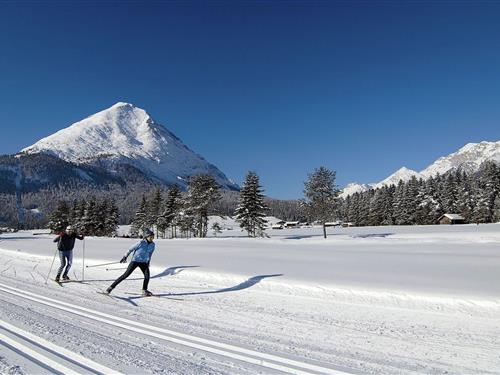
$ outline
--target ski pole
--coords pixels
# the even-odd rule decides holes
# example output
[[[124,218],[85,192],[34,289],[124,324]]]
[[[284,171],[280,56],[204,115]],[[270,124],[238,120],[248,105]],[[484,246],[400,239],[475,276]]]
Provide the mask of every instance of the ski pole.
[[[85,277],[84,279],[85,263],[85,238],[83,238],[83,251],[82,249],[83,255],[82,272],[82,281],[84,281]]]
[[[100,264],[95,265],[85,266],[85,268],[98,267],[108,265],[121,263],[119,262],[112,262],[108,263]]]
[[[127,268],[129,267],[124,267],[122,268],[108,268],[104,269],[107,271],[120,270],[128,269]]]
[[[51,266],[48,273],[47,277],[45,281],[45,285],[46,283],[47,285],[48,279],[52,270],[53,265],[57,254],[58,249],[56,249],[54,255]]]

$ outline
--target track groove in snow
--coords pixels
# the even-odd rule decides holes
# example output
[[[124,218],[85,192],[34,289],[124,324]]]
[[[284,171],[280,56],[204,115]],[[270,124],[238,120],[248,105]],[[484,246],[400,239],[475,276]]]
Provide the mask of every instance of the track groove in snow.
[[[219,355],[271,369],[294,374],[307,374],[312,373],[340,375],[349,373],[337,370],[264,353],[259,352],[194,336],[180,333],[165,329],[144,324],[97,311],[61,301],[46,297],[38,296],[32,293],[13,288],[5,284],[0,283],[0,291],[46,305],[97,321],[150,336]]]
[[[63,348],[12,325],[0,319],[0,341],[8,346],[12,349],[30,358],[34,361],[38,363],[44,368],[64,374],[77,373],[108,374],[122,375],[120,372],[99,364],[80,355]],[[65,365],[61,364],[61,361],[69,364]]]

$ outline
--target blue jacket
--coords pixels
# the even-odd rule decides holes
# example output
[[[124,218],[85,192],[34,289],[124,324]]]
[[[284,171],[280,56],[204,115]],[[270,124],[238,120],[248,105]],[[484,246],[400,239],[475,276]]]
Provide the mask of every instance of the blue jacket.
[[[131,261],[142,263],[149,263],[152,255],[155,249],[155,243],[153,242],[149,243],[145,238],[130,248],[124,257],[128,257],[133,251],[133,253]]]

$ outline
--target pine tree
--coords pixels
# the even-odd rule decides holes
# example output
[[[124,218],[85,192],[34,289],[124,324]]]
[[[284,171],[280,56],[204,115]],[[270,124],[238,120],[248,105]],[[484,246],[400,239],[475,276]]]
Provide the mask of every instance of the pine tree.
[[[471,222],[472,218],[472,214],[474,209],[473,188],[473,184],[469,176],[464,172],[462,172],[462,176],[460,180],[460,183],[457,187],[457,197],[456,208],[458,213],[463,216],[466,222]]]
[[[170,227],[172,230],[171,238],[176,238],[176,226],[179,220],[180,213],[183,206],[183,202],[182,195],[181,191],[177,185],[173,185],[169,190],[167,196],[165,200],[160,214],[158,217],[158,230],[164,235],[166,230]]]
[[[389,187],[385,187],[385,192],[383,195],[382,205],[381,210],[382,208],[382,213],[381,217],[382,217],[381,225],[394,225],[393,208],[393,202],[395,190],[396,189],[395,185],[390,185]]]
[[[450,173],[446,175],[441,196],[442,196],[442,200],[443,206],[444,211],[450,213],[456,213],[457,211],[458,190],[456,181],[454,173]]]
[[[109,207],[108,206],[108,202],[105,198],[100,202],[96,202],[95,209],[95,213],[99,212],[100,214],[96,216],[96,220],[94,224],[94,235],[97,236],[104,236],[106,233],[106,227],[105,223],[108,212]]]
[[[95,197],[91,197],[87,202],[84,211],[84,215],[82,219],[82,231],[87,235],[97,235],[97,233],[101,219],[100,218],[100,213],[97,207],[97,202]]]
[[[476,183],[475,192],[475,198],[476,204],[472,216],[475,223],[489,223],[493,221],[495,217],[495,201],[500,192],[500,171],[497,165],[492,162],[487,162],[483,165],[479,174],[480,176]]]
[[[392,225],[392,198],[390,190],[390,187],[384,186],[373,192],[373,197],[370,202],[369,212],[367,225],[375,226],[378,225]]]
[[[210,175],[202,175],[204,174],[190,177],[186,200],[187,208],[184,212],[185,216],[192,213],[194,222],[195,234],[198,237],[206,237],[208,229],[208,217],[210,209],[221,199],[220,188],[214,178]]]
[[[73,209],[73,219],[72,223],[78,233],[83,233],[83,219],[85,211],[86,201],[84,200],[80,200],[82,201],[77,201],[76,204]]]
[[[247,173],[246,178],[240,193],[239,204],[235,211],[236,221],[240,222],[240,227],[246,230],[251,237],[262,236],[267,220],[264,219],[265,215],[265,212],[268,208],[264,201],[264,196],[262,188],[259,183],[259,177],[255,172],[251,171]]]
[[[106,212],[104,224],[104,234],[108,236],[112,236],[116,234],[116,231],[118,227],[119,217],[119,213],[118,208],[114,199],[111,199],[107,205],[108,208]]]
[[[323,167],[321,167],[314,170],[314,172],[308,176],[308,180],[304,182],[304,192],[305,198],[303,202],[303,206],[311,217],[321,223],[323,227],[323,232],[324,238],[327,238],[325,223],[332,219],[336,201],[339,191],[335,184],[336,172]]]
[[[56,208],[50,216],[49,223],[49,228],[54,232],[60,232],[64,230],[69,223],[70,209],[66,201],[62,200],[58,202],[58,204]]]
[[[148,225],[147,226],[151,228],[155,226],[157,227],[158,226],[158,222],[161,211],[162,205],[162,196],[161,191],[159,187],[157,187],[154,192],[149,205],[149,211],[147,223]],[[157,229],[157,236],[158,234],[158,227]]]
[[[131,226],[131,232],[132,236],[136,237],[140,235],[140,234],[147,226],[147,217],[148,203],[145,196],[143,196],[142,199],[141,203],[134,217],[134,219]]]
[[[359,193],[355,193],[350,197],[351,199],[350,204],[347,210],[347,222],[350,222],[356,224],[354,225],[359,225],[362,216],[361,209],[361,194]]]
[[[394,199],[394,217],[396,225],[402,225],[408,221],[408,216],[406,211],[405,202],[406,187],[403,181],[400,180],[395,190]]]
[[[493,203],[493,222],[500,222],[500,194],[498,194],[495,199]]]
[[[181,233],[181,237],[190,238],[193,232],[199,236],[200,235],[196,232],[199,228],[196,221],[197,215],[189,206],[186,201],[184,201],[183,208],[179,214],[179,217],[177,225],[179,226]]]

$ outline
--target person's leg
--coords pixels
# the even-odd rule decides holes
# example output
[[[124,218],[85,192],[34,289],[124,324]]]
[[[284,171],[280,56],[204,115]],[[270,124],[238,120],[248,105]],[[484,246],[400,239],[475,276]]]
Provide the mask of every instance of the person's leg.
[[[58,251],[60,263],[60,267],[58,269],[57,274],[55,279],[57,282],[60,278],[61,274],[63,270],[66,265],[66,259],[63,253],[63,251]]]
[[[67,264],[65,270],[63,274],[63,279],[68,279],[68,274],[71,267],[72,266],[73,252],[74,251],[70,250],[68,251],[64,251],[64,257],[66,258],[67,262]]]
[[[138,263],[134,262],[131,262],[128,267],[124,274],[123,274],[117,279],[113,282],[113,284],[106,290],[109,292],[113,289],[120,283],[124,280],[129,276],[130,276],[135,269],[136,268],[138,267]]]
[[[139,263],[139,266],[144,275],[143,288],[142,288],[145,292],[148,288],[148,285],[150,277],[149,264],[147,263]]]

